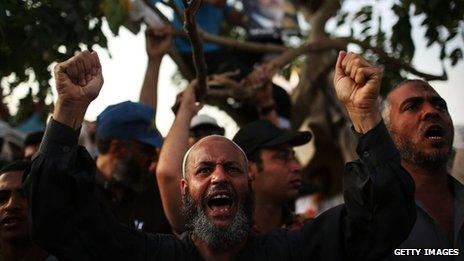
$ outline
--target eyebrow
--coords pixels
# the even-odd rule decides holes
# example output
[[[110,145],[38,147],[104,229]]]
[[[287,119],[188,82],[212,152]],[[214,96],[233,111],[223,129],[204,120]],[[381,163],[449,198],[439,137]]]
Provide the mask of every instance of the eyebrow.
[[[414,96],[416,97],[411,97],[407,98],[400,104],[400,108],[401,108],[406,104],[413,102],[415,103],[424,102],[424,97]],[[445,104],[446,104],[446,102],[442,97],[438,96],[432,96],[427,99],[428,100],[433,103],[441,102]]]
[[[446,104],[446,102],[442,97],[438,96],[431,96],[429,100],[434,103],[439,102]]]
[[[416,96],[414,97],[409,97],[404,100],[400,105],[400,109],[401,108],[406,104],[413,102],[416,103],[423,102],[425,98]]]
[[[199,162],[194,166],[206,165],[211,166],[218,164],[217,162],[208,160],[204,160]],[[219,164],[224,165],[240,165],[240,163],[236,161],[225,161],[223,162],[219,162]]]

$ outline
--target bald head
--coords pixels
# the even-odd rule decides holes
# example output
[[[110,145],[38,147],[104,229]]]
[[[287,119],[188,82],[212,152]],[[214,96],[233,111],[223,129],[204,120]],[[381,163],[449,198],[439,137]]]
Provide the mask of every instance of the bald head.
[[[242,166],[246,171],[248,162],[245,154],[243,150],[234,142],[228,139],[223,136],[217,135],[211,135],[201,139],[196,143],[185,153],[182,164],[182,175],[185,180],[188,176],[189,165],[192,163],[190,162],[191,155],[203,154],[199,156],[207,157],[215,157],[218,151],[223,152],[220,154],[226,154],[232,160],[238,157]]]

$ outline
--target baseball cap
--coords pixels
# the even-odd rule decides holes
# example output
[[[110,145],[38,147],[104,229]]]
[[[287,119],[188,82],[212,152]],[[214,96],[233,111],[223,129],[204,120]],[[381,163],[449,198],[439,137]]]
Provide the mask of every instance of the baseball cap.
[[[108,106],[97,118],[97,125],[96,136],[102,138],[108,139],[112,138],[119,139],[134,140],[156,147],[161,147],[163,139],[158,130],[154,126],[154,110],[148,106],[142,104],[129,101],[125,101],[120,103]]]
[[[307,131],[303,132],[292,131],[279,128],[267,120],[257,120],[242,127],[233,138],[233,141],[239,145],[244,151],[249,158],[250,156],[259,149],[276,146],[281,144],[288,143],[292,146],[298,146],[307,143],[312,137],[311,133]]]
[[[220,127],[217,122],[214,118],[204,114],[198,114],[192,118],[190,126],[190,130],[194,130],[203,126],[208,127],[214,128],[221,131],[222,132],[224,132],[224,128]]]

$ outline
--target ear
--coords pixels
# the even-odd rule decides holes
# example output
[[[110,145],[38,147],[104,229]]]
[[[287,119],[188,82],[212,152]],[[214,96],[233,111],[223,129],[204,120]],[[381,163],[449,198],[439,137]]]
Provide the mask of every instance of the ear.
[[[248,174],[251,181],[254,181],[256,178],[257,172],[258,174],[258,169],[256,164],[252,162],[249,162],[248,167]]]
[[[187,180],[183,178],[182,177],[180,185],[181,193],[182,198],[185,195],[188,188]]]

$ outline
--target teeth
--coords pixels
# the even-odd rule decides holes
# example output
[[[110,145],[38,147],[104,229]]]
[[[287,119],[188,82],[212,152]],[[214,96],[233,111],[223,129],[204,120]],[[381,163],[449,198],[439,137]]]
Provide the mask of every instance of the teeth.
[[[225,195],[217,195],[213,197],[211,198],[213,199],[229,199],[229,196]]]

